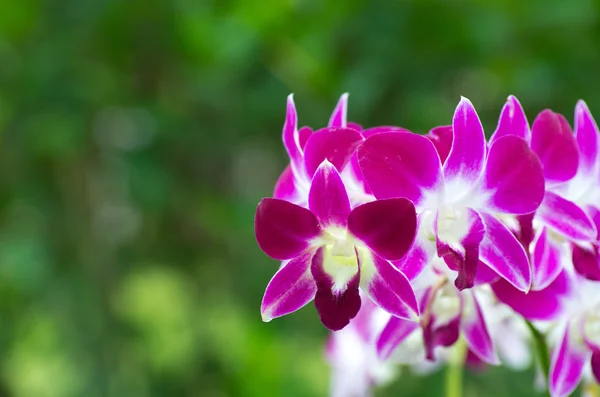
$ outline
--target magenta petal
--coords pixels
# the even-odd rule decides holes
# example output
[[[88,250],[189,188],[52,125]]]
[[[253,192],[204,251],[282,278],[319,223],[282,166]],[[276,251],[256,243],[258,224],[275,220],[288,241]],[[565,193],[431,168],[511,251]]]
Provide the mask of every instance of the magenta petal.
[[[485,263],[493,270],[518,289],[522,291],[529,291],[531,283],[531,271],[527,254],[521,244],[509,229],[492,215],[485,213],[480,213],[486,230],[485,236],[481,242],[479,249],[480,259]]]
[[[415,321],[418,321],[418,316],[419,310],[415,294],[406,276],[394,267],[388,261],[383,259],[376,255],[364,254],[359,255],[361,271],[361,288],[366,292],[373,302],[387,312],[397,317]]]
[[[534,245],[532,261],[532,290],[543,290],[554,281],[562,269],[560,245],[551,240],[546,229],[543,227]]]
[[[474,107],[468,99],[463,97],[456,109],[452,122],[453,136],[452,148],[444,165],[444,176],[447,182],[454,180],[462,181],[463,190],[465,181],[470,186],[476,182],[483,171],[486,151],[486,143],[483,128]]]
[[[559,345],[554,350],[551,361],[549,381],[549,391],[553,397],[565,397],[575,390],[579,383],[583,375],[584,366],[591,355],[584,345],[580,346],[575,340],[576,338],[570,335],[574,330],[569,323]]]
[[[429,139],[434,145],[437,151],[440,158],[442,165],[447,159],[449,154],[452,147],[453,139],[453,135],[452,126],[439,126],[430,130],[430,131],[425,137]]]
[[[531,137],[531,133],[525,113],[521,105],[515,96],[510,95],[507,100],[501,112],[496,131],[494,133],[490,139],[490,145],[496,140],[504,136],[513,135],[521,138],[528,142]]]
[[[350,202],[344,185],[338,172],[332,164],[325,159],[316,172],[313,178],[309,193],[309,208],[319,221],[322,228],[332,226],[336,226],[342,228],[346,228],[350,211]]]
[[[435,361],[435,348],[438,346],[448,347],[453,345],[458,339],[460,332],[460,315],[456,316],[447,323],[439,326],[435,325],[435,315],[431,314],[429,321],[423,325],[423,338],[426,354],[426,359],[430,361]]]
[[[543,201],[536,214],[545,224],[570,239],[585,241],[592,241],[596,240],[597,232],[595,225],[588,215],[578,206],[574,203],[565,199],[554,193],[546,191]]]
[[[463,306],[461,328],[463,334],[471,351],[488,364],[495,365],[501,364],[494,348],[494,345],[489,333],[487,325],[480,306],[475,296],[472,291],[465,291],[462,293],[463,299]]]
[[[598,161],[599,159],[598,136],[599,132],[598,127],[584,101],[580,100],[576,105],[575,116],[575,133],[579,151],[579,173],[583,175],[593,175],[597,173],[600,165]]]
[[[298,310],[303,307],[313,299],[317,290],[316,285],[311,273],[310,269],[312,258],[314,251],[310,250],[305,252],[283,265],[270,281],[266,289],[261,306],[261,312],[263,321],[269,321],[274,318],[282,316]]]
[[[297,194],[294,177],[291,165],[288,165],[280,176],[275,186],[274,193],[274,198],[280,199],[292,202],[295,201]]]
[[[304,158],[307,175],[308,174],[310,178],[325,159],[333,164],[340,173],[350,160],[356,149],[363,139],[359,131],[348,128],[325,128],[314,132],[308,139],[304,152]]]
[[[600,383],[600,351],[598,350],[594,350],[591,359],[591,364],[592,372],[596,381],[596,383]]]
[[[545,187],[545,181],[541,163],[535,154],[529,148],[526,142],[521,138],[514,136],[506,136],[496,140],[490,148],[488,156],[482,188],[489,195],[488,206],[495,211],[514,214],[525,214],[535,211],[541,203],[544,195]]]
[[[479,261],[477,268],[477,273],[475,277],[475,285],[490,284],[498,280],[500,276],[482,261]]]
[[[363,138],[367,139],[369,137],[373,135],[385,132],[401,132],[410,133],[412,132],[404,128],[395,126],[375,126],[377,127],[373,127],[363,130],[362,132]]]
[[[575,176],[578,168],[578,152],[577,143],[569,125],[566,119],[561,114],[555,113],[548,109],[546,109],[539,114],[535,120],[532,127],[532,133],[531,148],[539,157],[543,165],[546,179],[551,182],[563,182],[568,180]]]
[[[324,326],[333,331],[341,330],[356,316],[361,306],[361,300],[359,292],[360,274],[360,270],[352,277],[343,290],[338,291],[334,290],[334,280],[324,269],[324,252],[323,248],[319,248],[313,257],[311,268],[311,272],[317,286],[317,290],[314,301],[321,320]]]
[[[293,98],[293,94],[290,94],[287,99],[286,118],[283,129],[283,142],[290,159],[292,169],[295,175],[300,177],[304,172],[304,168],[302,151],[300,146],[299,137],[297,126],[297,114]]]
[[[405,320],[397,317],[392,317],[385,326],[378,338],[376,342],[376,347],[378,355],[382,360],[386,360],[399,345],[420,326],[417,322]]]
[[[498,299],[509,306],[528,320],[554,320],[560,314],[562,307],[562,300],[569,290],[568,277],[563,270],[548,287],[543,290],[525,293],[516,289],[509,283],[502,279],[495,282],[492,286],[494,292]]]
[[[321,231],[317,218],[307,209],[280,199],[264,198],[258,205],[255,217],[255,236],[260,247],[266,254],[275,259],[284,260],[294,258],[309,246],[311,240],[320,235]]]
[[[404,197],[414,202],[417,207],[424,198],[426,191],[436,191],[443,180],[440,160],[434,145],[425,137],[406,132],[384,132],[369,137],[358,149],[358,160],[364,176],[374,195],[380,199]]]
[[[485,229],[481,217],[476,211],[468,210],[467,216],[468,218],[468,232],[461,240],[462,251],[458,251],[440,239],[439,232],[436,244],[438,256],[443,259],[450,269],[457,271],[458,275],[455,281],[455,286],[460,290],[473,287],[477,272],[477,268],[479,261],[479,246],[485,234]]]
[[[435,246],[428,250],[426,246],[427,242],[422,241],[417,237],[408,251],[400,260],[392,261],[392,264],[412,281],[418,277],[430,262],[434,252],[435,252]]]
[[[347,113],[348,93],[341,94],[341,96],[330,118],[328,126],[330,127],[343,128],[347,127]]]
[[[600,281],[600,259],[597,246],[583,248],[573,243],[572,248],[572,260],[574,267],[578,274],[590,280],[596,281]]]
[[[379,255],[388,260],[397,260],[402,258],[410,247],[415,237],[417,221],[414,205],[409,200],[402,198],[395,198],[375,201],[363,204],[353,209],[348,218],[348,229],[351,233]]]
[[[309,127],[305,126],[304,126],[300,128],[298,132],[298,136],[300,148],[304,149],[308,140],[314,131]]]

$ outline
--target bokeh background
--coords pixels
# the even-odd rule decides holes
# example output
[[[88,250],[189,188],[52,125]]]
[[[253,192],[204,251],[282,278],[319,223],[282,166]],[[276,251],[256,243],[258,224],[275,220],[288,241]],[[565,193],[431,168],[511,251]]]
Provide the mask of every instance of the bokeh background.
[[[582,97],[600,119],[600,2],[592,0],[462,1],[276,0],[62,0],[1,0],[0,5],[0,396],[22,397],[179,396],[325,396],[328,389],[328,367],[321,352],[327,335],[312,307],[265,325],[258,311],[264,288],[279,264],[260,253],[253,236],[253,214],[260,197],[269,196],[286,159],[280,140],[287,94],[294,92],[301,125],[324,126],[341,92],[350,92],[349,118],[364,125],[396,124],[421,133],[438,124],[448,124],[461,94],[471,98],[491,134],[506,96],[512,93],[520,99],[531,119],[546,106],[572,117],[575,101]],[[533,396],[533,372],[518,374],[499,368],[467,376],[466,396]],[[443,373],[424,378],[406,374],[392,385],[377,392],[377,396],[434,396],[442,394]]]

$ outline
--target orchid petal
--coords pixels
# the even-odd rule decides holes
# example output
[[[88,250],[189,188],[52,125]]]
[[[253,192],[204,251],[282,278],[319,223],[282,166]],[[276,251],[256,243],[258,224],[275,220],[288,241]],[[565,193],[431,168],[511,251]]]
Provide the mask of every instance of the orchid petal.
[[[277,181],[274,190],[274,198],[281,199],[287,201],[294,202],[297,198],[298,192],[295,184],[294,175],[290,164],[284,170]]]
[[[444,165],[444,177],[446,180],[446,186],[451,186],[450,190],[451,194],[459,194],[464,193],[465,187],[473,186],[478,180],[483,171],[486,151],[486,143],[483,128],[475,109],[470,101],[466,98],[462,97],[460,102],[455,111],[452,124],[453,134],[452,147]]]
[[[514,136],[506,136],[496,139],[490,148],[481,190],[488,198],[486,206],[495,211],[513,214],[523,214],[535,211],[541,203],[544,195],[545,185],[544,176],[541,164],[535,153],[530,150],[526,142],[521,138]]]
[[[314,251],[308,250],[283,265],[270,281],[266,289],[261,306],[261,312],[263,321],[267,322],[273,319],[293,312],[301,308],[314,299],[317,289],[316,285],[311,273],[310,269],[312,258]]]
[[[575,390],[583,375],[583,370],[586,363],[590,358],[590,354],[585,345],[578,343],[576,335],[573,335],[577,327],[572,322],[568,324],[560,343],[553,353],[550,366],[549,387],[550,394],[554,397],[565,397]]]
[[[544,197],[543,202],[536,214],[545,224],[570,239],[585,241],[592,241],[596,240],[597,232],[595,225],[588,215],[578,206],[574,203],[565,199],[554,193],[547,191]]]
[[[572,244],[572,260],[574,267],[578,274],[590,280],[596,281],[600,281],[600,259],[598,251],[598,247],[594,246],[586,247],[585,248],[575,244]]]
[[[298,177],[304,176],[304,169],[302,149],[301,150],[299,139],[297,123],[298,118],[293,98],[293,94],[290,94],[287,99],[286,118],[283,129],[283,135],[282,137],[284,145],[289,156],[293,173]]]
[[[310,241],[319,235],[321,231],[317,218],[307,209],[280,199],[264,198],[258,205],[255,217],[255,235],[259,246],[266,254],[275,259],[284,260],[293,258],[310,246]]]
[[[326,228],[330,226],[335,226],[346,229],[348,221],[348,216],[350,212],[350,204],[347,192],[339,174],[335,167],[329,161],[324,160],[317,170],[313,178],[309,193],[309,208],[319,221],[322,228]]]
[[[540,113],[534,121],[532,129],[531,149],[539,156],[544,168],[544,174],[547,180],[551,182],[564,182],[574,177],[577,171],[578,165],[578,152],[577,143],[569,125],[566,119],[561,114],[555,113],[548,109]]]
[[[591,364],[592,372],[597,383],[600,383],[600,351],[598,350],[594,350],[592,354],[591,360]]]
[[[313,131],[310,127],[304,126],[299,129],[298,134],[298,142],[301,149],[304,150],[305,147],[308,140],[313,133]]]
[[[490,139],[490,145],[498,139],[504,136],[512,135],[517,136],[529,142],[531,138],[531,133],[525,113],[521,105],[515,96],[510,95],[507,100],[501,112],[496,130]]]
[[[509,283],[502,279],[492,284],[492,288],[498,299],[509,306],[518,313],[528,320],[553,320],[561,313],[562,307],[562,299],[569,291],[569,281],[565,271],[563,270],[548,287],[543,290],[537,291],[530,291],[526,293],[518,290]]]
[[[501,278],[499,275],[483,262],[479,261],[477,268],[477,273],[475,277],[475,285],[490,284],[496,281]]]
[[[314,301],[321,320],[324,326],[333,331],[341,330],[356,316],[361,306],[361,300],[359,292],[360,274],[359,266],[351,267],[347,264],[337,264],[332,256],[329,248],[319,248],[313,257],[311,267],[311,273],[316,283],[317,289]]]
[[[484,225],[480,216],[475,210],[469,210],[465,214],[459,215],[456,220],[452,222],[448,228],[439,221],[444,218],[439,215],[438,220],[437,241],[436,243],[438,256],[443,259],[450,269],[458,271],[458,276],[455,281],[455,286],[460,290],[473,287],[477,271],[477,267],[479,260],[479,245],[484,237],[485,231]],[[460,231],[455,231],[455,223],[460,225],[459,227]]]
[[[529,291],[531,283],[531,270],[529,264],[528,256],[521,244],[509,229],[492,215],[485,213],[480,213],[482,219],[485,226],[486,232],[484,237],[479,247],[479,251],[480,259],[492,269],[516,288],[522,291]]]
[[[435,348],[439,346],[449,347],[453,345],[458,339],[460,332],[460,315],[457,315],[448,322],[441,325],[434,325],[436,322],[436,316],[432,314],[429,321],[423,327],[423,337],[426,353],[426,359],[430,361],[436,361],[435,352]]]
[[[579,150],[579,165],[578,174],[592,176],[597,174],[599,165],[599,144],[598,139],[599,129],[590,112],[585,102],[581,100],[576,104],[575,117],[575,128],[574,128]]]
[[[406,254],[400,260],[392,261],[392,264],[412,281],[418,277],[430,262],[436,252],[436,245],[423,236],[423,234],[418,232],[414,242]]]
[[[419,310],[415,294],[408,279],[388,261],[374,254],[362,250],[358,252],[361,272],[361,288],[371,299],[375,303],[384,310],[394,316],[405,319],[414,321],[418,321],[418,316]]]
[[[404,198],[395,198],[370,202],[359,206],[352,210],[348,218],[348,229],[351,233],[379,255],[388,260],[397,260],[402,258],[410,248],[415,236],[417,223],[414,205],[408,200]]]
[[[341,96],[330,118],[328,125],[330,127],[345,128],[347,125],[347,110],[348,98],[349,94],[344,92]]]
[[[405,320],[397,317],[392,317],[385,326],[378,338],[376,344],[377,353],[380,359],[384,360],[388,359],[394,350],[412,333],[419,328],[419,324],[417,322]]]
[[[562,269],[560,245],[552,240],[546,228],[542,229],[534,243],[532,262],[532,290],[543,290],[554,281]]]
[[[433,144],[425,137],[405,132],[386,132],[370,136],[358,149],[358,160],[364,176],[374,195],[379,199],[402,197],[408,198],[418,207],[425,199],[428,192],[438,190],[443,180],[439,157]]]
[[[363,138],[367,139],[368,137],[384,132],[401,132],[410,133],[412,132],[404,128],[395,126],[376,126],[378,127],[373,127],[363,130],[362,133]]]
[[[356,130],[348,128],[325,128],[314,132],[308,139],[304,151],[304,159],[307,174],[312,177],[317,169],[325,159],[330,161],[340,173],[342,171],[353,155],[357,147],[363,140],[361,134]]]
[[[430,130],[430,131],[425,137],[429,139],[434,145],[437,151],[440,158],[441,163],[444,164],[447,159],[449,154],[452,147],[453,139],[453,133],[452,126],[439,126]]]
[[[461,330],[471,351],[481,359],[487,363],[493,365],[499,365],[500,363],[497,355],[481,308],[473,292],[469,290],[462,293],[463,301],[463,305],[461,326]]]

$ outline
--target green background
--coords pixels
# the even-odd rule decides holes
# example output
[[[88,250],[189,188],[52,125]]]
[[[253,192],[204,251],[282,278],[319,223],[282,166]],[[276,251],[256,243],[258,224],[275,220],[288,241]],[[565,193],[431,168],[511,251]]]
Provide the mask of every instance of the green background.
[[[449,121],[461,94],[472,100],[490,134],[507,95],[516,94],[531,119],[546,106],[572,117],[576,99],[583,98],[600,119],[600,2],[591,0],[462,1],[272,0],[127,0],[1,0],[0,11],[0,396],[30,397],[161,396],[325,396],[328,388],[328,368],[321,353],[327,335],[312,307],[265,325],[258,314],[262,292],[278,265],[259,251],[253,236],[253,214],[259,199],[271,195],[275,180],[287,161],[280,139],[287,94],[294,92],[301,125],[324,126],[341,92],[350,92],[349,118],[364,125],[395,124],[420,132]],[[533,374],[496,369],[467,377],[466,396],[525,396],[533,394]],[[393,385],[376,393],[381,396],[441,396],[443,374],[427,378],[405,375]]]

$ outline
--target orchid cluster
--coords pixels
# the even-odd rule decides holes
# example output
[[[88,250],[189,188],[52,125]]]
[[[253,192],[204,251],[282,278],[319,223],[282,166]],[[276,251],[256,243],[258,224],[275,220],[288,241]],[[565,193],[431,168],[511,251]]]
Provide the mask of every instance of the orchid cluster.
[[[293,312],[313,301],[322,324],[333,332],[326,352],[333,369],[332,396],[367,396],[371,387],[393,378],[399,365],[408,365],[416,371],[428,371],[445,364],[478,366],[503,364],[513,368],[527,368],[535,358],[552,397],[568,396],[582,380],[591,385],[600,381],[600,271],[598,231],[600,227],[600,152],[597,126],[583,100],[576,104],[573,130],[564,116],[544,109],[530,125],[518,100],[510,95],[500,113],[497,128],[488,141],[473,103],[462,97],[448,126],[434,127],[426,136],[399,127],[381,126],[367,129],[347,121],[347,94],[342,95],[325,129],[300,128],[292,94],[288,97],[283,142],[291,162],[279,178],[272,198],[264,198],[258,205],[255,218],[255,236],[262,251],[282,264],[267,286],[260,310],[264,322]]]

